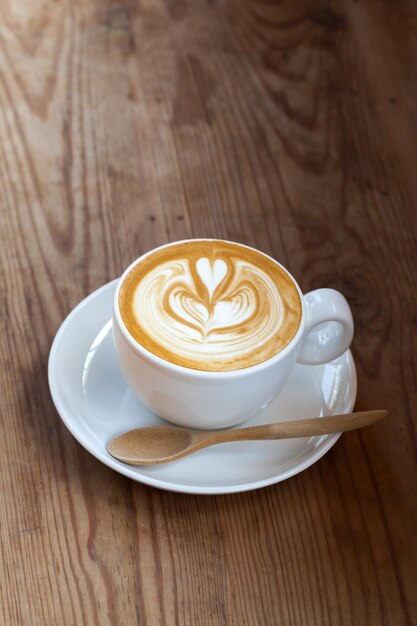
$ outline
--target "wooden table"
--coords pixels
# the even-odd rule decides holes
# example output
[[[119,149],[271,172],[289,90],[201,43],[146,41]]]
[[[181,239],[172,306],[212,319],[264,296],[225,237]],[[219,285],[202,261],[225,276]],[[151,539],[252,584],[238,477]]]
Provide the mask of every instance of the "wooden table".
[[[417,572],[417,247],[416,243],[417,151],[417,7],[413,2],[299,2],[170,0],[67,0],[4,0],[0,5],[0,95],[1,349],[0,529],[1,533],[0,624],[11,625],[312,626],[417,624],[416,588]],[[305,292],[320,285],[341,289],[352,306],[357,329],[353,349],[359,380],[358,409],[386,407],[392,419],[365,431],[348,433],[318,464],[284,483],[251,493],[212,497],[171,494],[137,484],[113,472],[87,453],[68,433],[51,403],[46,374],[48,354],[54,334],[67,313],[88,293],[113,278],[136,256],[157,244],[192,236],[224,237],[253,245],[275,256],[295,274]]]

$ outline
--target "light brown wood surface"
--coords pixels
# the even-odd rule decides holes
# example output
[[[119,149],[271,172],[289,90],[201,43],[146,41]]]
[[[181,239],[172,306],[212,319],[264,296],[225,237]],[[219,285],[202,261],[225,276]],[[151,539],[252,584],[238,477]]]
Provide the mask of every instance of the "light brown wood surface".
[[[400,625],[417,624],[417,245],[416,241],[417,155],[417,8],[414,2],[361,1],[171,0],[4,0],[0,2],[0,396],[1,400],[0,487],[0,624],[10,625],[317,626]],[[211,497],[170,494],[136,484],[103,466],[73,439],[59,419],[50,399],[46,373],[48,352],[56,330],[68,312],[89,292],[118,275],[133,258],[155,245],[190,236],[224,237],[256,246],[279,259],[297,277],[304,291],[327,285],[343,291],[352,307],[357,329],[353,349],[360,387],[356,409],[388,408],[392,418],[362,432],[347,433],[321,461],[287,482],[246,494]]]

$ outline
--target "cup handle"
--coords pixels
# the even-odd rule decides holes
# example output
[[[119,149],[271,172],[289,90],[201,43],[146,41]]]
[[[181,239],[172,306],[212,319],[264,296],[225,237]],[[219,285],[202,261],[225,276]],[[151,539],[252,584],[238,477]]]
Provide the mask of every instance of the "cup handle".
[[[351,310],[344,296],[334,289],[324,288],[309,292],[304,296],[306,323],[303,337],[298,354],[297,361],[304,364],[320,364],[328,362],[342,355],[349,347],[353,338],[354,326]]]

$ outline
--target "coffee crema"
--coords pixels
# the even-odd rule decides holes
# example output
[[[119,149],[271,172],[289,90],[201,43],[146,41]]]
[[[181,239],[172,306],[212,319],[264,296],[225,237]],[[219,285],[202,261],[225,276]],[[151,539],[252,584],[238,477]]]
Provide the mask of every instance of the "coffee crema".
[[[203,371],[229,371],[243,369],[260,363],[279,353],[294,337],[300,325],[302,308],[299,293],[289,274],[271,259],[260,252],[237,244],[220,240],[193,240],[162,247],[144,257],[125,277],[119,293],[119,309],[126,328],[138,343],[155,355],[174,364]]]

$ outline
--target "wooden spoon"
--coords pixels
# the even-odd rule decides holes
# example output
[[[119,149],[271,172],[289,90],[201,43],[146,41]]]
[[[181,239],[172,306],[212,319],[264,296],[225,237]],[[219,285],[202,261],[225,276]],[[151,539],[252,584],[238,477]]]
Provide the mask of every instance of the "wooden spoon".
[[[387,416],[387,410],[374,410],[346,414],[261,425],[253,427],[232,430],[216,431],[199,430],[167,425],[152,426],[131,430],[115,438],[108,444],[107,449],[112,456],[124,462],[134,465],[153,465],[173,461],[179,459],[205,447],[221,443],[248,440],[267,440],[317,436],[333,433],[338,433],[364,427],[374,423]]]

